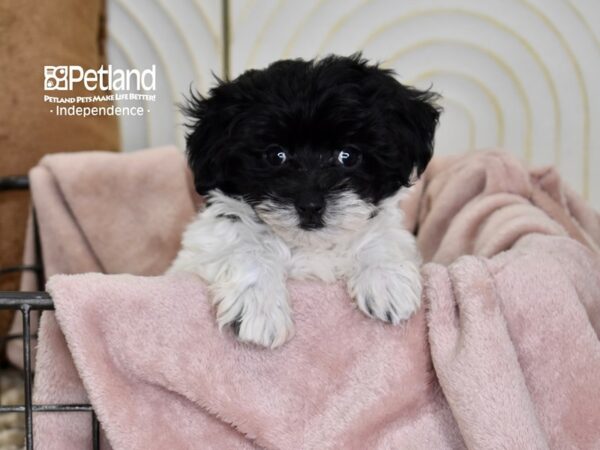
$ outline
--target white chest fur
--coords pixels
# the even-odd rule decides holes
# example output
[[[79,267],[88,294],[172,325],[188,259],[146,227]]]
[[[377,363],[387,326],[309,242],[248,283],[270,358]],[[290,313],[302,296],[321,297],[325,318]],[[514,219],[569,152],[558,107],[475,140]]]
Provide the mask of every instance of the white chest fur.
[[[190,224],[183,237],[181,252],[172,269],[195,272],[211,283],[218,274],[212,264],[227,258],[234,260],[246,256],[255,258],[257,264],[268,258],[285,268],[286,277],[297,279],[317,279],[327,282],[343,279],[354,270],[358,262],[356,256],[361,249],[370,247],[376,252],[374,243],[389,238],[390,242],[383,246],[390,250],[407,240],[413,242],[412,236],[402,227],[403,214],[397,205],[398,198],[394,197],[382,205],[377,214],[358,229],[341,232],[326,230],[304,231],[295,229],[293,233],[277,233],[259,220],[251,207],[243,202],[215,192],[209,206],[199,213],[197,219]]]

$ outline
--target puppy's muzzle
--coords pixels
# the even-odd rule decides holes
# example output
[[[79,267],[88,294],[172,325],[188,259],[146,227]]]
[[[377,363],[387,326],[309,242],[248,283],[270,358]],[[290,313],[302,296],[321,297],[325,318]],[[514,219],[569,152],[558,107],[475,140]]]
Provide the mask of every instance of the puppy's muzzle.
[[[300,228],[307,230],[311,230],[321,228],[324,226],[323,216],[325,209],[325,203],[324,199],[314,198],[304,199],[296,201],[296,208],[300,221]]]

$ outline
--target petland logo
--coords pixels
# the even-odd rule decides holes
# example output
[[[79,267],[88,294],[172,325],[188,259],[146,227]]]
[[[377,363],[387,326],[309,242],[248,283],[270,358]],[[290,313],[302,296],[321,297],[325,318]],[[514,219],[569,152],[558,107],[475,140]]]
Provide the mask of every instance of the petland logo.
[[[81,66],[71,65],[69,66],[44,66],[44,89],[47,91],[53,90],[62,91],[70,91],[78,83],[83,83],[84,87],[89,91],[94,91],[98,89],[105,91],[126,91],[135,90],[154,91],[156,88],[156,66],[152,64],[152,68],[141,71],[137,69],[113,69],[112,64],[106,67],[102,66],[97,70],[92,69],[84,70]]]
[[[149,103],[156,101],[157,95],[151,91],[156,91],[156,66],[152,65],[150,69],[143,70],[133,69],[114,69],[111,65],[101,66],[98,70],[92,69],[85,70],[80,66],[44,66],[44,101],[51,106],[50,112],[60,116],[79,116],[83,117],[104,116],[142,116],[146,113],[150,113]],[[83,86],[88,92],[73,94],[73,88]]]

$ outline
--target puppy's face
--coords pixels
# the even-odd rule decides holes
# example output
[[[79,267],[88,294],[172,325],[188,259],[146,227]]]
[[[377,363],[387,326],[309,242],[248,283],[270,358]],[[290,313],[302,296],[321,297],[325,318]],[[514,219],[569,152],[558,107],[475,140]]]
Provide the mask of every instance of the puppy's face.
[[[252,206],[262,220],[280,233],[323,233],[357,229],[376,214],[379,203],[410,183],[412,174],[421,174],[431,157],[433,138],[439,112],[432,102],[434,95],[401,85],[390,72],[371,65],[358,57],[332,57],[316,61],[289,60],[277,62],[262,71],[250,70],[233,81],[220,83],[206,98],[193,97],[185,111],[194,119],[188,139],[188,156],[198,192],[204,195],[217,188],[227,195],[241,198]]]

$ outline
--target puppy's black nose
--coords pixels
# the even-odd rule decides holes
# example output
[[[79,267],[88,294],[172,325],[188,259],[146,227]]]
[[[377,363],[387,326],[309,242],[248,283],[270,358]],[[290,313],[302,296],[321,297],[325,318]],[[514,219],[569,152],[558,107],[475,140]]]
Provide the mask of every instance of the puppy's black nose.
[[[324,226],[323,218],[323,214],[325,210],[325,200],[319,196],[312,195],[298,198],[295,205],[299,216],[300,222],[299,224],[301,228],[308,230],[317,229]]]
[[[304,202],[297,204],[297,208],[300,213],[304,215],[311,216],[319,216],[323,213],[324,209],[324,203],[316,201],[312,201],[308,202]]]

